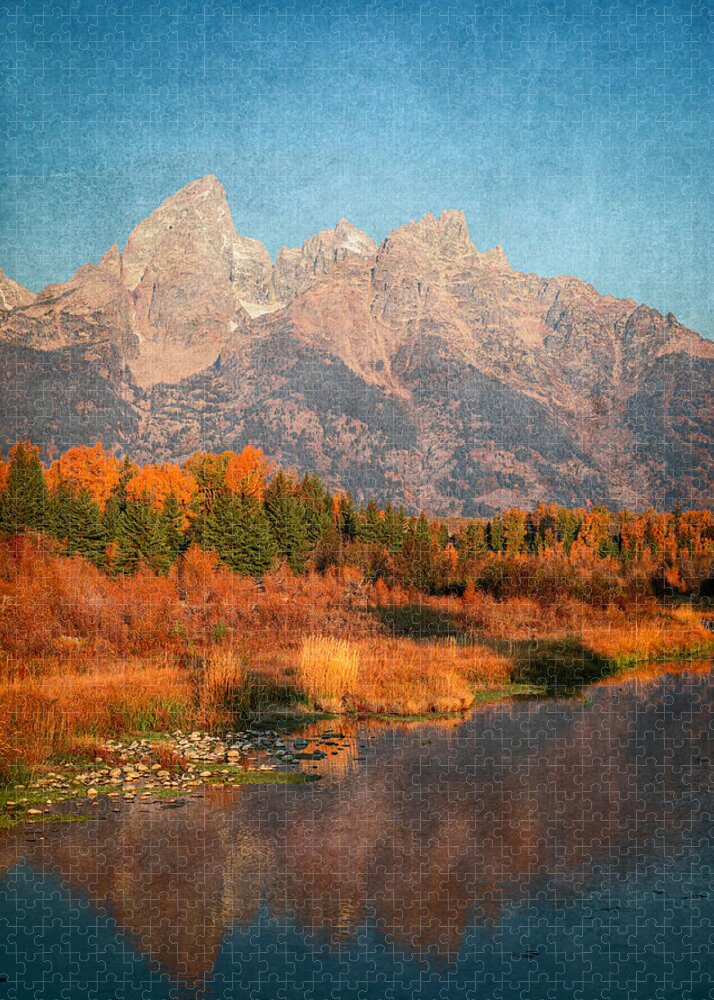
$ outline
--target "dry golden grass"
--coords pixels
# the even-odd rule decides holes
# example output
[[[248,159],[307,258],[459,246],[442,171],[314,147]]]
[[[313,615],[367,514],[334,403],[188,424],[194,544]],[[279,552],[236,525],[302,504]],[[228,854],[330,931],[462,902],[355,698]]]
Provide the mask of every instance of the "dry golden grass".
[[[3,758],[0,762],[0,770],[15,762],[34,764],[42,763],[57,754],[73,752],[80,744],[91,745],[93,739],[140,731],[165,730],[188,724],[193,714],[193,692],[187,673],[165,662],[150,663],[145,660],[123,662],[81,663],[66,660],[46,662],[43,672],[29,676],[6,670],[0,681],[0,729],[6,736]]]
[[[507,658],[484,647],[458,644],[455,640],[425,642],[396,638],[360,639],[350,642],[319,637],[304,639],[300,654],[299,682],[315,706],[327,710],[345,709],[372,713],[410,715],[464,711],[473,704],[475,689],[501,686],[508,681],[510,664]]]
[[[508,681],[510,664],[507,658],[485,647],[458,643],[454,640],[423,642],[406,639],[361,640],[357,645],[360,652],[360,674],[355,706],[359,711],[407,715],[464,711],[473,704],[476,689],[501,686]]]
[[[455,616],[463,628],[489,639],[530,640],[558,640],[566,637],[579,639],[583,646],[604,657],[620,663],[680,655],[689,651],[694,655],[711,650],[714,637],[701,623],[702,613],[689,606],[667,608],[650,599],[625,607],[614,605],[597,607],[571,599],[543,603],[527,597],[515,598],[500,601],[479,591],[465,600]]]
[[[241,656],[233,647],[220,647],[211,651],[198,673],[197,680],[197,698],[199,709],[199,721],[210,729],[223,720],[238,707],[238,703],[245,686],[246,677]]]
[[[583,644],[604,657],[622,663],[633,662],[679,655],[688,651],[693,655],[705,652],[712,647],[713,636],[701,623],[701,615],[690,607],[667,609],[650,606],[633,613],[614,612],[605,618],[584,625],[582,630]]]
[[[714,640],[691,608],[668,609],[647,598],[589,601],[564,588],[545,597],[534,592],[500,599],[470,586],[462,597],[428,597],[379,582],[372,587],[355,568],[296,577],[284,568],[266,577],[262,588],[218,565],[215,556],[192,547],[165,578],[142,572],[131,578],[110,578],[79,558],[62,558],[43,542],[26,539],[20,546],[0,545],[0,648],[8,658],[0,664],[0,768],[12,761],[39,763],[78,747],[100,746],[102,738],[140,731],[222,725],[236,711],[273,712],[306,696],[317,706],[334,710],[409,715],[466,710],[479,688],[504,687],[514,666],[509,658],[490,649],[488,643],[513,648],[534,641],[571,639],[607,659],[628,664],[654,657],[704,655]],[[461,642],[400,638],[397,625],[386,624],[389,609],[401,610],[401,628],[413,620],[441,621],[461,633]],[[203,654],[204,666],[190,668],[196,649]],[[475,635],[479,645],[464,640]]]
[[[669,661],[663,660],[643,662],[632,667],[624,673],[618,672],[597,682],[598,686],[621,685],[625,682],[643,687],[659,681],[666,674],[676,674],[685,672],[689,675],[708,675],[711,671],[711,659],[687,659],[679,661]]]
[[[298,676],[300,685],[313,705],[326,711],[339,711],[345,704],[346,699],[357,690],[359,667],[359,652],[355,645],[345,640],[322,636],[310,636],[303,639],[299,657]]]

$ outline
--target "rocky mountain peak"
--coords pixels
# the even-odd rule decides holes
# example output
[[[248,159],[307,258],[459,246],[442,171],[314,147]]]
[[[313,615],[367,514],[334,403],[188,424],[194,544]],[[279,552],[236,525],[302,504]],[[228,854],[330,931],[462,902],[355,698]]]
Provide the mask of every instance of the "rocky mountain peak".
[[[121,254],[117,244],[113,244],[106,252],[99,262],[98,267],[99,269],[107,272],[117,279],[121,277],[122,264]]]
[[[334,249],[365,256],[370,256],[377,252],[377,244],[369,235],[355,226],[348,220],[344,218],[339,220],[334,230],[327,233],[334,232]]]
[[[388,238],[389,242],[408,240],[418,244],[429,253],[444,259],[456,259],[476,252],[476,247],[471,239],[464,211],[450,209],[442,211],[438,217],[429,212],[421,218],[397,229]]]
[[[377,245],[371,237],[344,218],[332,229],[322,230],[304,242],[301,248],[281,248],[276,261],[274,283],[276,297],[283,303],[289,302],[331,272],[335,266],[353,256],[367,258],[371,257],[376,253]]]
[[[274,266],[262,242],[237,234],[221,183],[210,175],[185,186],[136,227],[123,252],[113,245],[97,264],[84,266],[67,282],[48,286],[36,297],[0,272],[0,377],[13,386],[15,414],[4,445],[26,435],[59,447],[100,439],[155,460],[173,459],[199,447],[216,451],[250,442],[268,446],[277,460],[303,471],[321,469],[336,486],[364,495],[377,492],[438,513],[466,513],[553,499],[577,506],[600,497],[617,497],[623,506],[671,503],[680,496],[692,505],[711,498],[712,384],[714,345],[659,311],[608,296],[574,277],[542,278],[512,270],[501,246],[478,253],[462,211],[446,211],[397,228],[377,249],[374,241],[345,218],[309,238],[300,247],[280,250]],[[43,407],[36,406],[37,386],[42,386]]]
[[[138,285],[150,260],[157,271],[180,265],[182,270],[192,261],[207,253],[214,261],[224,255],[224,248],[230,246],[237,236],[223,187],[211,174],[187,185],[168,198],[133,230],[122,254],[122,268],[125,282],[133,291]]]
[[[0,268],[0,311],[8,311],[20,306],[28,305],[34,300],[35,296],[31,291],[7,276],[4,271]]]
[[[480,262],[485,265],[499,269],[506,269],[511,270],[511,266],[507,256],[502,246],[498,245],[491,249],[479,254]]]

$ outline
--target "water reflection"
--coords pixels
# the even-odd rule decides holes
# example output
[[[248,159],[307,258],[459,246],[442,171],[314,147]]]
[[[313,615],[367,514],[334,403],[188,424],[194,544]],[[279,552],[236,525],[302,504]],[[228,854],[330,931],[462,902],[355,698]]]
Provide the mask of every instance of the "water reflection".
[[[710,945],[704,911],[711,906],[711,671],[651,676],[589,688],[586,698],[496,705],[457,725],[341,726],[351,752],[326,759],[323,781],[303,786],[247,786],[235,791],[213,789],[179,807],[139,801],[104,811],[93,823],[47,829],[44,842],[25,829],[0,842],[0,966],[16,996],[74,996],[233,996],[243,990],[256,997],[509,996],[601,996],[620,989],[636,996],[709,996],[705,973]],[[66,968],[59,956],[66,947],[85,957]]]

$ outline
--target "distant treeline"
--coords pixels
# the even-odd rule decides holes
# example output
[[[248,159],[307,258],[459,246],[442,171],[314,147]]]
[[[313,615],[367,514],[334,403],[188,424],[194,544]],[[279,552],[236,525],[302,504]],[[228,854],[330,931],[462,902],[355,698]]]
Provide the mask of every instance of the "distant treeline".
[[[72,448],[45,469],[39,461],[39,447],[20,441],[0,465],[0,535],[6,538],[32,531],[53,537],[66,555],[80,555],[111,574],[132,574],[141,566],[163,575],[190,545],[213,551],[235,572],[259,579],[281,561],[297,574],[347,565],[357,566],[368,580],[436,592],[461,589],[488,574],[489,561],[558,559],[569,562],[605,560],[623,567],[640,566],[677,588],[683,562],[708,563],[714,556],[714,518],[709,511],[611,512],[601,506],[576,509],[540,504],[532,511],[508,509],[487,520],[466,521],[452,534],[445,523],[408,515],[400,506],[355,503],[350,493],[330,492],[315,474],[298,478],[273,466],[259,449],[249,446],[239,453],[194,453],[184,464],[140,465],[107,454],[101,446]]]

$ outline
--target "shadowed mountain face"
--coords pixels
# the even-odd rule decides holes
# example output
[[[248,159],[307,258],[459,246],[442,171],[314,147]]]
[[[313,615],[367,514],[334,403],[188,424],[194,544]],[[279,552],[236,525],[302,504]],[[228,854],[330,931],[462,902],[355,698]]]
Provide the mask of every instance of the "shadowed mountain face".
[[[501,247],[482,253],[473,244],[462,212],[447,211],[395,229],[379,246],[345,220],[307,240],[301,248],[280,250],[274,265],[263,245],[236,233],[221,184],[210,175],[179,191],[136,227],[123,251],[113,246],[98,265],[86,265],[66,284],[49,286],[35,297],[0,272],[0,370],[8,387],[3,405],[2,445],[29,435],[50,453],[97,439],[142,459],[179,460],[194,450],[237,448],[250,441],[295,470],[320,472],[331,485],[441,514],[485,513],[511,504],[604,502],[619,506],[709,505],[712,494],[714,344],[653,309],[603,295],[574,277],[546,279],[513,271]]]

